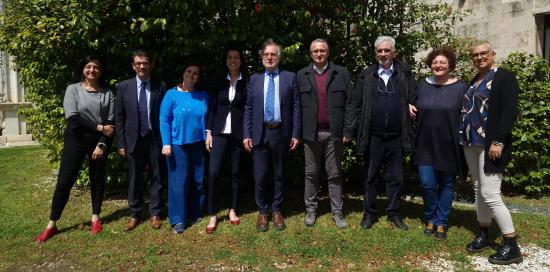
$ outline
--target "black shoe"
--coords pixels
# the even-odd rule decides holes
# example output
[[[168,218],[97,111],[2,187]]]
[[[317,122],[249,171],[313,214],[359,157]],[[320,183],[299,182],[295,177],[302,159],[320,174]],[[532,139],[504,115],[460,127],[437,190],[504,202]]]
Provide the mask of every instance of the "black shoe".
[[[425,227],[424,231],[423,232],[425,235],[429,236],[435,233],[435,227],[433,223],[428,223]]]
[[[397,228],[405,231],[408,230],[408,226],[403,222],[403,220],[400,215],[388,215],[388,221],[389,221]]]
[[[374,223],[378,221],[376,215],[372,214],[364,213],[363,218],[361,222],[361,227],[364,229],[371,229],[374,224]]]
[[[466,246],[467,251],[470,252],[480,252],[487,248],[491,247],[493,245],[492,244],[489,239],[489,234],[490,228],[488,227],[479,227],[478,232],[476,235],[475,239]]]
[[[446,227],[442,226],[437,226],[436,229],[434,237],[439,239],[444,240],[447,238],[447,231]]]
[[[503,236],[503,242],[501,246],[497,250],[497,252],[489,257],[489,262],[493,264],[504,265],[515,263],[521,263],[523,259],[517,242],[517,237],[508,238]]]

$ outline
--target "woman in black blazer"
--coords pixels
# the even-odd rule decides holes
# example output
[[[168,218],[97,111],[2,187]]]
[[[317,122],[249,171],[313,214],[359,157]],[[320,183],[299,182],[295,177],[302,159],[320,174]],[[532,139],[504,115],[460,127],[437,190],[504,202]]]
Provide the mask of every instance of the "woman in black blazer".
[[[475,191],[477,219],[479,226],[479,231],[474,240],[466,246],[469,252],[479,252],[491,246],[489,235],[492,218],[496,221],[503,236],[502,246],[498,247],[497,252],[489,257],[489,262],[496,264],[505,264],[518,263],[522,261],[522,256],[517,243],[517,237],[510,212],[501,199],[501,184],[505,167],[511,159],[512,139],[512,130],[516,119],[519,88],[515,75],[494,65],[495,55],[490,42],[480,42],[471,47],[470,53],[474,65],[478,72],[463,100],[462,119],[459,132],[460,142],[464,147],[464,154],[471,176]]]
[[[243,118],[244,106],[246,99],[246,86],[248,79],[244,57],[241,51],[235,47],[230,47],[224,53],[226,68],[226,77],[221,80],[215,92],[211,97],[208,114],[206,148],[210,153],[208,188],[208,204],[207,211],[211,216],[208,224],[206,228],[206,233],[211,234],[217,229],[217,214],[220,209],[220,179],[224,157],[229,158],[231,187],[230,194],[229,220],[232,225],[238,225],[240,221],[236,213],[241,160],[243,152],[242,137],[243,139]]]

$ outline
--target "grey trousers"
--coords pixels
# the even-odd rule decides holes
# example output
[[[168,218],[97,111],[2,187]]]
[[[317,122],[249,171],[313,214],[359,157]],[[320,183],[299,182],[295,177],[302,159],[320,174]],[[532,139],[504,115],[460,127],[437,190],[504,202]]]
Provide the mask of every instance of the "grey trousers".
[[[511,234],[515,232],[515,230],[510,212],[502,200],[501,193],[501,186],[503,175],[500,173],[484,173],[484,151],[483,147],[469,147],[465,146],[464,149],[465,158],[469,169],[474,186],[476,206],[477,216],[478,222],[483,224],[490,225],[493,216],[503,234]]]
[[[342,194],[342,186],[341,165],[343,154],[343,146],[342,139],[331,137],[330,132],[318,132],[318,140],[314,141],[304,140],[305,170],[305,182],[304,199],[307,212],[316,212],[318,205],[317,195],[319,190],[319,184],[320,174],[323,169],[323,163],[327,175],[329,196],[331,203],[331,209],[334,214],[341,214],[343,205]]]

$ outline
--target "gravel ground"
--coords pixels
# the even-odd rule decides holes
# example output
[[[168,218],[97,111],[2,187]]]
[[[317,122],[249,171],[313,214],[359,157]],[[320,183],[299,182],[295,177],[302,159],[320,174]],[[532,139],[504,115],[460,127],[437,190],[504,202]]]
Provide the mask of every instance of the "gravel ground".
[[[505,266],[499,265],[494,265],[488,262],[487,258],[479,255],[472,255],[468,257],[471,268],[476,271],[491,272],[539,272],[550,271],[550,250],[544,249],[536,245],[530,244],[529,245],[521,246],[523,257],[523,262],[519,264],[514,264]],[[450,255],[447,253],[443,253],[436,256],[426,257],[419,258],[419,262],[424,269],[431,272],[455,271],[462,267],[457,262],[450,260]]]

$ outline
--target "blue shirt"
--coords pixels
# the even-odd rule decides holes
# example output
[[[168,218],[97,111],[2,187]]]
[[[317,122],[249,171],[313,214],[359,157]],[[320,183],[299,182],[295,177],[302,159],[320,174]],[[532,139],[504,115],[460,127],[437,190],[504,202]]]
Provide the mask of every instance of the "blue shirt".
[[[274,118],[275,122],[281,122],[280,108],[279,83],[279,78],[280,74],[278,69],[277,69],[272,72],[275,73],[274,78],[275,87],[274,108]],[[264,116],[265,116],[267,92],[270,78],[269,72],[265,70],[264,75],[264,87],[263,92]]]
[[[137,93],[138,103],[139,105],[139,100],[141,88],[141,84],[144,83],[148,84],[145,86],[147,102],[148,122],[149,127],[150,131],[152,129],[151,125],[150,116],[150,88],[151,90],[150,84],[150,80],[147,80],[143,81],[138,77],[140,76],[136,76],[137,89]]]
[[[163,145],[179,145],[195,143],[206,139],[206,121],[208,98],[207,92],[196,90],[189,92],[182,91],[179,87],[168,90],[161,104],[159,122],[160,120],[160,130]]]

